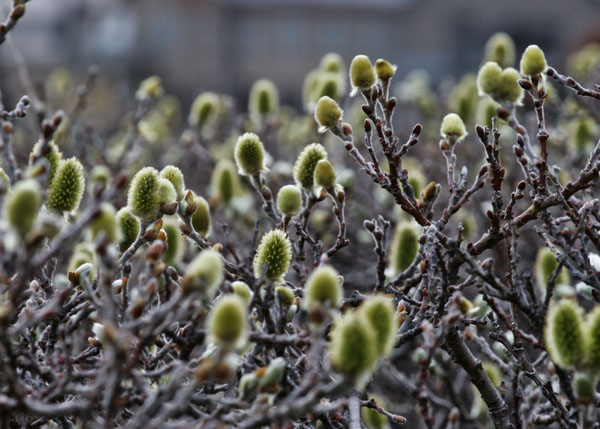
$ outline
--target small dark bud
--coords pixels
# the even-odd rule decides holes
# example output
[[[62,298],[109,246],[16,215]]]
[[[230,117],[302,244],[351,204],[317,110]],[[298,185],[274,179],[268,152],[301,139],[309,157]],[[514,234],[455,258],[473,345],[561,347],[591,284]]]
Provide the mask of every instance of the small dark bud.
[[[518,79],[517,82],[521,88],[522,88],[527,91],[529,91],[534,88],[533,87],[530,81],[525,79]]]
[[[570,86],[574,86],[576,85],[576,81],[573,78],[569,77],[568,76],[566,83]]]
[[[555,77],[556,75],[556,70],[551,67],[548,67],[546,71],[546,74],[551,77]]]
[[[365,119],[364,129],[365,133],[370,133],[372,129],[372,127],[371,122],[367,119]]]
[[[369,116],[373,113],[373,109],[368,105],[363,105],[361,106],[364,113],[368,116]]]
[[[416,124],[413,128],[412,132],[411,134],[415,136],[419,136],[422,131],[422,125],[420,124]]]
[[[369,220],[365,220],[363,224],[366,229],[371,232],[373,232],[375,228],[375,226],[373,222]]]
[[[346,135],[352,135],[352,128],[350,124],[346,122],[343,122],[342,125],[342,130],[345,136]]]
[[[161,204],[160,209],[163,214],[167,215],[171,215],[175,214],[177,210],[178,204],[177,202],[173,202],[171,203]]]
[[[517,186],[520,191],[523,191],[526,187],[526,182],[524,181],[520,181],[522,182],[519,182],[518,186]]]
[[[440,150],[444,151],[448,151],[449,149],[449,145],[446,140],[441,139],[439,144],[440,148]]]
[[[25,6],[24,4],[20,4],[15,6],[12,10],[10,15],[10,19],[15,21],[19,19],[24,15],[25,11]]]
[[[116,177],[113,182],[115,187],[118,189],[123,189],[127,184],[128,179],[128,175],[124,172],[120,172]]]
[[[521,147],[515,145],[514,147],[513,145],[514,152],[517,157],[522,157],[523,155],[523,151]]]
[[[386,104],[386,108],[389,110],[393,110],[396,106],[397,102],[395,97],[393,97],[389,99]]]
[[[486,133],[485,128],[480,125],[476,125],[475,129],[478,136],[481,140],[484,140],[486,137]]]

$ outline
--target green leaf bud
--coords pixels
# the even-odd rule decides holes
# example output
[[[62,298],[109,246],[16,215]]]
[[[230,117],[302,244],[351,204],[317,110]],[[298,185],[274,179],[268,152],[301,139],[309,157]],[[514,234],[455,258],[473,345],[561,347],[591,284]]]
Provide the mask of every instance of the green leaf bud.
[[[251,115],[257,117],[261,117],[276,112],[279,108],[279,96],[277,88],[272,81],[266,79],[262,79],[255,82],[250,91],[248,109]]]
[[[510,36],[502,31],[497,33],[493,34],[487,42],[485,48],[485,61],[491,61],[495,62],[502,67],[512,66],[514,63],[516,58],[514,42]]]
[[[177,193],[172,183],[168,180],[163,178],[158,178],[157,200],[160,205],[165,204],[169,204],[177,201]]]
[[[370,324],[375,334],[376,346],[377,353],[380,357],[389,355],[395,343],[398,327],[395,316],[395,308],[392,299],[382,295],[376,295],[367,298],[359,308],[363,316]]]
[[[463,121],[458,115],[454,113],[450,113],[443,118],[440,130],[440,134],[446,139],[454,139],[455,141],[459,141],[463,139],[467,134],[465,126]]]
[[[549,248],[546,247],[539,250],[536,257],[535,267],[535,271],[538,285],[540,289],[545,291],[547,285],[551,280],[554,273],[558,266],[558,262],[555,255]],[[563,267],[556,280],[556,284],[569,284],[570,282],[568,271]]]
[[[418,227],[413,222],[403,222],[398,224],[395,230],[394,236],[392,240],[390,252],[391,264],[396,274],[399,274],[409,267],[415,259],[419,250],[419,244],[418,240],[420,235]]]
[[[235,281],[231,284],[232,290],[233,288],[234,293],[242,299],[246,305],[249,305],[253,297],[253,293],[250,288],[245,282],[241,281]]]
[[[238,172],[242,175],[254,176],[264,170],[264,150],[263,145],[258,136],[253,133],[245,133],[238,138],[235,148],[235,158],[238,168]]]
[[[188,118],[188,124],[193,127],[199,128],[215,119],[218,113],[219,107],[219,98],[217,94],[210,92],[204,92],[196,97],[192,104]]]
[[[299,155],[293,167],[293,175],[295,180],[298,185],[307,190],[312,190],[314,183],[314,171],[317,163],[321,160],[327,158],[327,153],[324,147],[318,143],[312,143],[305,147]]]
[[[521,58],[520,66],[520,70],[521,74],[529,76],[534,76],[538,75],[542,73],[547,69],[547,65],[544,53],[537,45],[529,45],[525,50]]]
[[[154,75],[147,78],[141,82],[139,87],[136,93],[136,99],[141,100],[160,97],[164,94],[164,90],[162,86],[162,82],[159,76]]]
[[[390,427],[389,421],[387,417],[378,412],[377,410],[363,406],[361,410],[361,415],[363,422],[368,429],[389,429]],[[380,406],[385,407],[386,405],[384,401],[379,397],[371,394],[369,399],[373,399]]]
[[[138,171],[131,182],[128,194],[128,204],[132,209],[133,214],[146,221],[150,221],[154,219],[158,216],[160,206],[158,193],[159,183],[159,175],[157,170],[152,167],[145,167]]]
[[[6,173],[1,167],[0,170],[0,194],[4,192],[5,193],[9,192],[11,188],[10,179]]]
[[[586,347],[587,351],[586,355],[588,367],[595,371],[600,370],[600,306],[596,306],[587,316],[585,328],[586,342]]]
[[[370,324],[365,322],[357,313],[347,313],[337,319],[331,333],[331,341],[329,349],[329,356],[332,368],[336,372],[341,374],[354,381],[357,387],[363,384],[367,377],[370,373],[377,359],[376,341],[376,337]]]
[[[90,177],[89,179],[90,183],[89,190],[93,192],[96,187],[100,186],[104,188],[107,188],[110,182],[111,178],[111,174],[109,168],[103,165],[98,165],[93,167],[90,173]]]
[[[138,237],[140,229],[140,221],[132,213],[130,207],[123,207],[116,213],[117,229],[117,234],[120,250],[125,251]]]
[[[344,62],[342,58],[339,54],[335,53],[328,53],[322,57],[319,67],[322,70],[327,72],[342,73],[345,68]]]
[[[51,185],[47,201],[48,207],[55,210],[71,212],[78,208],[85,188],[85,181],[83,171],[83,167],[77,158],[73,157],[69,159],[60,161],[54,178]]]
[[[575,368],[585,361],[585,338],[583,328],[583,311],[579,305],[574,301],[569,299],[563,299],[551,306],[546,319],[544,334],[548,352],[553,362],[562,367],[567,368]]]
[[[219,345],[226,348],[237,348],[242,347],[246,339],[247,325],[247,305],[236,295],[225,295],[217,300],[213,307],[212,307],[208,316],[207,324],[210,340]]]
[[[323,132],[338,125],[339,122],[342,118],[343,112],[335,100],[327,96],[323,96],[318,101],[315,110],[315,119],[319,127],[319,132]]]
[[[364,55],[358,55],[353,58],[350,67],[350,71],[349,73],[350,79],[353,89],[352,95],[356,94],[359,90],[364,91],[370,89],[374,84],[376,79],[374,70],[369,58]]]
[[[50,141],[46,147],[46,154],[39,154],[42,145],[42,141],[40,140],[33,146],[32,151],[29,156],[30,166],[35,157],[43,156],[47,160],[49,169],[48,172],[48,185],[51,185],[58,167],[59,163],[63,158],[63,154],[62,154],[54,140]]]
[[[253,265],[255,277],[260,278],[264,271],[264,276],[267,280],[274,281],[280,280],[288,270],[292,255],[291,248],[291,244],[285,232],[279,229],[275,229],[263,235],[254,258]]]
[[[183,199],[184,195],[185,186],[183,174],[179,168],[171,165],[167,165],[159,172],[159,177],[167,180],[171,182],[176,192],[177,196],[177,201],[181,201]]]
[[[289,308],[293,303],[295,298],[294,294],[290,288],[286,286],[280,285],[275,288],[275,295],[278,297],[283,308]]]
[[[211,195],[227,206],[239,189],[239,181],[238,176],[235,170],[235,166],[230,160],[221,160],[216,164],[211,177]]]
[[[335,185],[337,174],[333,166],[327,159],[323,159],[318,162],[315,167],[314,174],[314,181],[317,186],[320,186],[326,189],[331,189]]]
[[[507,101],[511,103],[520,103],[523,97],[524,91],[518,83],[520,76],[517,70],[511,67],[504,69],[501,75],[499,89],[498,87],[499,94],[499,98]]]
[[[300,210],[302,203],[302,197],[301,192],[299,188],[293,185],[287,185],[282,187],[279,191],[277,195],[277,205],[279,210],[283,215],[288,217],[292,217],[298,214]]]
[[[175,219],[167,218],[163,224],[163,228],[167,237],[167,247],[163,254],[162,258],[165,263],[171,265],[177,264],[181,261],[184,251],[185,242],[181,234],[179,227],[179,223]]]
[[[341,283],[341,279],[337,271],[332,267],[328,265],[321,265],[312,272],[306,281],[303,305],[304,309],[311,310],[316,305],[322,305],[331,308],[337,308],[339,305],[343,296],[343,292]]]
[[[205,296],[211,299],[222,282],[224,277],[224,264],[221,256],[215,250],[207,249],[201,252],[192,260],[188,266],[186,273],[182,282],[182,286],[185,292],[190,292],[194,290],[198,290],[204,292]]]
[[[255,373],[251,372],[252,373],[245,374],[241,377],[239,385],[239,393],[240,399],[247,401],[252,399],[255,395],[258,389],[259,380]]]
[[[379,79],[383,81],[391,79],[394,75],[396,71],[396,66],[391,64],[387,61],[383,59],[378,59],[375,63],[375,71]]]
[[[9,224],[18,232],[23,236],[32,229],[35,224],[42,201],[41,189],[37,181],[31,179],[27,179],[16,183],[12,190],[5,199],[4,204],[4,215]]]
[[[116,211],[112,204],[105,202],[100,205],[100,214],[90,222],[89,227],[93,240],[95,240],[99,233],[102,232],[107,240],[114,243],[117,239],[117,226]]]
[[[501,67],[495,62],[490,61],[484,64],[480,69],[477,76],[477,85],[480,95],[489,95],[493,96],[497,94],[501,79],[502,71]]]
[[[211,226],[211,219],[210,208],[208,203],[203,197],[199,196],[195,196],[194,201],[196,205],[196,211],[192,214],[191,221],[193,228],[197,232],[203,237],[207,236]]]

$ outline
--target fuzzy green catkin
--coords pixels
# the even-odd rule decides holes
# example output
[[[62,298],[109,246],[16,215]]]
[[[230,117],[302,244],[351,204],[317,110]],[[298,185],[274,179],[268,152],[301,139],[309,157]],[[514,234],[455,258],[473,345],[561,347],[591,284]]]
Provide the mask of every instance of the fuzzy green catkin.
[[[0,184],[1,188],[0,189],[0,194],[5,191],[5,193],[9,192],[11,188],[10,179],[6,173],[1,167],[0,169]]]
[[[500,83],[502,72],[501,67],[495,62],[489,61],[482,66],[479,71],[477,77],[477,85],[480,95],[493,95],[497,93]]]
[[[535,270],[538,285],[541,290],[545,290],[547,285],[551,280],[558,266],[558,262],[555,255],[549,248],[546,247],[539,250],[536,257]],[[563,267],[556,280],[556,284],[569,284],[570,282],[568,271]]]
[[[132,208],[132,213],[143,220],[148,221],[155,219],[158,215],[160,205],[158,196],[159,180],[159,173],[154,167],[145,167],[138,171],[131,182],[128,194],[128,206]]]
[[[351,312],[339,317],[336,321],[331,334],[331,342],[329,348],[329,356],[332,368],[336,372],[341,374],[347,377],[358,385],[362,384],[365,378],[371,371],[377,359],[377,356],[375,335],[370,324],[365,322],[356,312]]]
[[[238,348],[242,346],[245,340],[247,328],[247,309],[246,305],[242,299],[236,295],[225,295],[216,301],[208,316],[207,325],[210,339],[217,344],[223,347],[230,348]]]
[[[140,221],[132,213],[130,207],[123,207],[116,213],[117,229],[117,237],[121,251],[125,251],[137,238],[140,230]]]
[[[174,188],[176,192],[177,197],[177,201],[181,201],[183,199],[184,195],[185,186],[183,174],[179,168],[172,165],[168,165],[163,168],[159,173],[159,177],[170,181]]]
[[[418,227],[411,222],[403,222],[398,224],[395,231],[390,250],[391,264],[396,274],[399,274],[409,267],[417,256],[419,249],[419,235]]]
[[[463,139],[467,134],[465,126],[463,121],[458,115],[454,113],[450,113],[445,116],[442,121],[440,129],[440,134],[446,139],[454,139],[455,141],[459,141]]]
[[[547,67],[547,65],[544,53],[537,45],[529,45],[525,50],[521,58],[520,66],[520,70],[521,74],[529,76],[534,76],[539,75],[545,71]]]
[[[320,186],[326,189],[331,189],[335,185],[337,177],[337,173],[332,165],[327,159],[323,159],[318,162],[315,167],[314,174],[314,181],[317,186]]]
[[[295,296],[292,290],[286,286],[280,285],[275,288],[275,294],[279,299],[283,308],[289,308],[293,304]]]
[[[107,240],[110,242],[115,242],[117,238],[117,226],[116,211],[112,204],[106,202],[101,204],[100,209],[100,214],[90,222],[89,227],[93,241],[102,232]]]
[[[185,242],[180,232],[178,223],[175,219],[168,218],[163,224],[163,228],[167,236],[167,247],[162,257],[163,261],[170,265],[174,265],[180,262],[184,251]]]
[[[168,180],[163,178],[159,178],[158,181],[157,198],[159,205],[168,204],[176,202],[177,198],[177,193],[172,183]]]
[[[350,79],[353,89],[353,94],[360,90],[363,91],[370,89],[374,84],[376,79],[375,72],[369,58],[365,55],[357,55],[352,60],[349,73]]]
[[[206,124],[214,120],[218,113],[219,99],[217,94],[210,92],[204,92],[195,98],[192,104],[188,118],[188,124],[193,127],[200,128]]]
[[[378,59],[375,63],[375,71],[378,78],[383,81],[388,80],[392,78],[396,71],[396,66],[383,59]]]
[[[312,309],[316,305],[320,305],[331,308],[337,308],[339,305],[343,296],[343,292],[339,275],[337,271],[332,267],[328,265],[321,265],[310,274],[306,282],[304,298],[302,303],[304,308],[308,310]]]
[[[234,281],[231,286],[235,294],[243,300],[246,305],[249,305],[253,297],[253,293],[250,288],[245,282],[241,281]]]
[[[35,224],[42,201],[41,189],[37,181],[31,179],[27,179],[16,183],[11,192],[5,199],[4,204],[5,217],[10,225],[22,235],[24,235],[32,229]]]
[[[213,171],[211,178],[211,192],[212,196],[218,199],[222,204],[228,205],[236,193],[239,186],[238,180],[238,176],[235,170],[235,165],[229,160],[224,159],[217,163]]]
[[[327,72],[320,72],[317,82],[314,89],[314,100],[318,100],[323,97],[326,96],[336,101],[340,100],[343,94],[343,82],[339,74]]]
[[[367,298],[359,308],[364,317],[370,324],[375,334],[377,352],[379,356],[386,356],[391,352],[395,342],[396,334],[398,327],[395,316],[395,309],[392,299],[382,295],[376,295]]]
[[[276,112],[279,108],[279,96],[277,88],[272,81],[266,79],[262,79],[255,82],[252,87],[250,92],[248,110],[250,114],[256,117],[261,117]]]
[[[89,191],[94,192],[95,188],[99,186],[105,188],[109,185],[111,178],[111,174],[109,168],[103,165],[98,165],[93,167],[90,173],[89,180]]]
[[[253,265],[255,277],[260,278],[264,271],[264,276],[267,280],[274,281],[279,281],[285,274],[288,270],[292,255],[291,248],[291,244],[285,232],[279,229],[274,229],[264,235],[261,240],[254,258]]]
[[[192,215],[191,219],[192,225],[195,231],[199,233],[202,237],[206,237],[210,231],[211,223],[211,219],[210,208],[208,203],[203,197],[199,196],[195,196],[194,201],[196,205],[196,211]]]
[[[235,160],[240,174],[251,176],[257,175],[260,171],[264,170],[264,150],[263,145],[258,136],[253,133],[246,133],[238,137],[235,148]]]
[[[508,67],[513,65],[516,58],[514,42],[510,36],[502,31],[497,33],[493,34],[487,42],[485,48],[485,61],[492,61],[497,63],[502,67]]]
[[[314,171],[317,163],[321,160],[327,158],[327,153],[324,147],[318,143],[312,143],[305,147],[299,155],[293,167],[293,176],[298,185],[307,190],[312,190],[314,183]]]
[[[586,356],[587,360],[587,364],[592,370],[596,371],[600,370],[600,306],[597,306],[587,315],[585,328],[586,340],[586,347],[587,351]]]
[[[342,58],[339,54],[335,53],[328,53],[322,57],[319,67],[322,70],[326,72],[342,73],[345,68],[344,62]]]
[[[63,154],[59,149],[57,144],[53,140],[49,142],[46,149],[47,153],[43,154],[39,154],[40,149],[43,141],[39,140],[33,147],[29,157],[30,165],[33,160],[35,156],[41,155],[45,157],[48,163],[49,170],[48,171],[48,185],[51,185],[58,167],[59,163],[63,158]]]
[[[78,208],[85,188],[85,181],[83,171],[83,167],[77,158],[73,157],[66,160],[61,160],[58,165],[56,173],[51,185],[47,201],[48,207],[55,210],[71,212]]]
[[[292,217],[298,214],[300,210],[302,203],[302,197],[300,189],[296,186],[292,185],[287,185],[282,187],[279,191],[277,195],[277,206],[279,210],[283,215],[288,217]]]
[[[183,290],[189,293],[195,290],[203,292],[208,299],[212,299],[217,289],[223,281],[224,275],[223,271],[224,265],[222,258],[217,252],[211,249],[206,249],[199,253],[189,264],[182,283]]]
[[[315,108],[315,119],[319,127],[319,131],[323,132],[338,125],[339,122],[342,118],[343,112],[336,101],[330,97],[324,96],[319,99]]]
[[[507,101],[511,103],[520,103],[523,96],[524,92],[518,82],[520,78],[519,72],[515,69],[510,67],[503,70],[500,78],[499,91],[499,98]]]
[[[162,85],[162,79],[158,76],[154,75],[147,78],[141,82],[139,87],[136,93],[136,99],[140,100],[144,100],[152,98],[157,98],[163,96],[164,92]]]
[[[585,338],[583,328],[583,310],[575,301],[568,299],[562,299],[561,301],[552,305],[547,315],[544,333],[548,352],[553,362],[564,368],[575,368],[585,361]]]
[[[93,246],[85,242],[81,242],[74,247],[73,252],[69,260],[68,267],[68,272],[73,272],[77,270],[77,268],[84,264],[88,263],[95,266],[96,262],[96,253]],[[90,273],[90,278],[95,277],[96,271],[95,269],[92,269]]]

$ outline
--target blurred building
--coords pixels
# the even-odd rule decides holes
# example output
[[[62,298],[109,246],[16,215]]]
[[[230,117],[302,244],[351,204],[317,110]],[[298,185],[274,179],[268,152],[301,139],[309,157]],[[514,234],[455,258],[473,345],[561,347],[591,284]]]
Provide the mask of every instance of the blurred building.
[[[538,43],[546,52],[550,63],[561,65],[567,52],[589,40],[600,40],[600,0],[508,0],[492,2],[477,0],[198,0],[51,0],[31,0],[26,15],[14,32],[16,45],[22,50],[32,70],[46,71],[60,65],[83,68],[93,61],[99,61],[106,73],[137,80],[154,73],[162,76],[169,90],[189,101],[200,90],[211,89],[228,93],[244,99],[250,84],[258,78],[266,77],[276,81],[285,102],[299,105],[302,80],[307,72],[316,66],[322,55],[331,51],[340,52],[348,63],[356,53],[365,53],[373,59],[384,57],[398,65],[399,76],[418,67],[427,70],[434,80],[476,69],[480,62],[486,38],[500,29],[512,35],[519,50],[531,43]],[[0,53],[0,73],[11,67],[11,59],[4,48]],[[7,10],[10,0],[0,0],[0,11]]]

